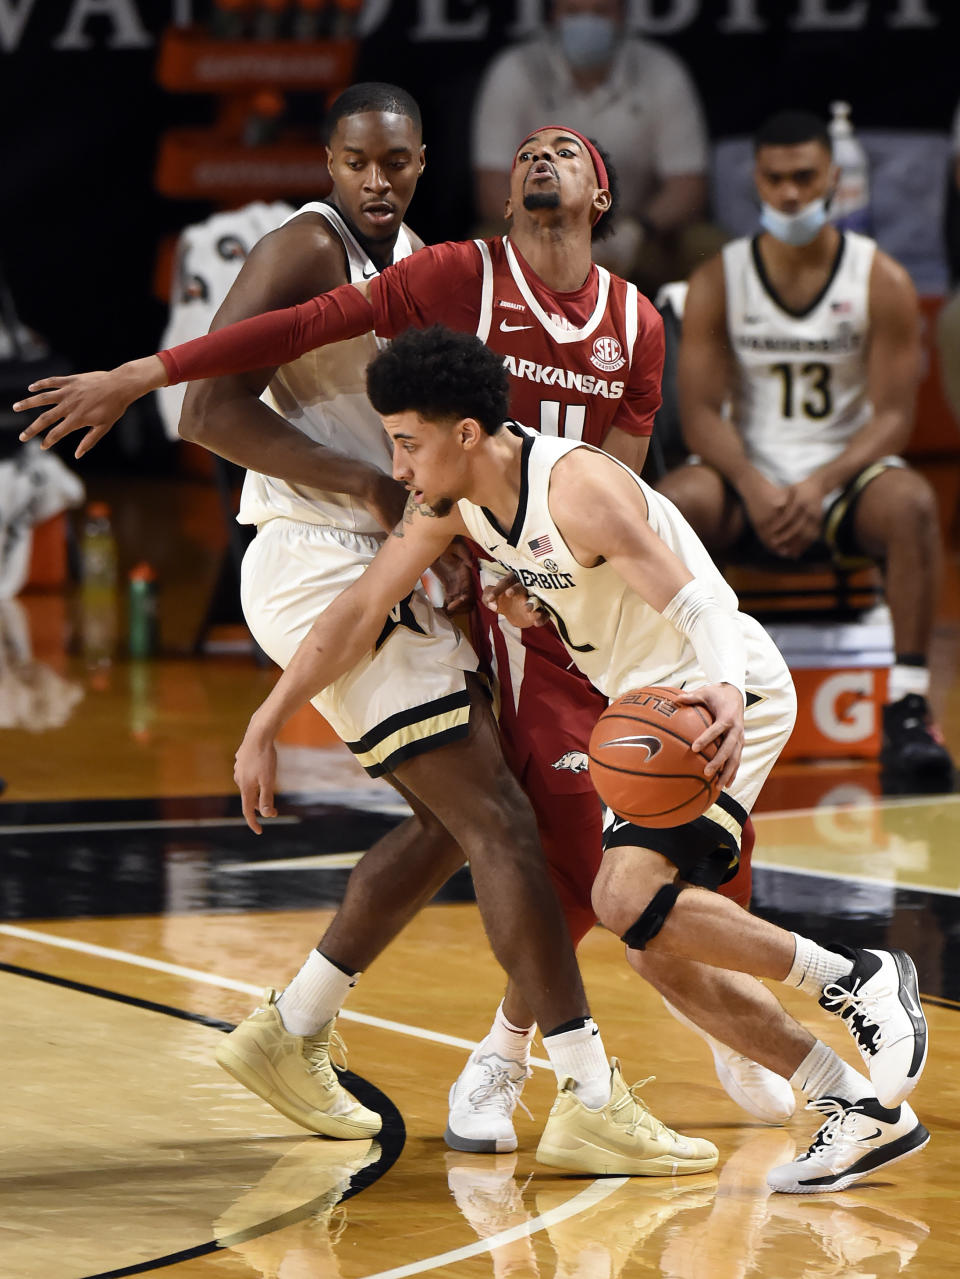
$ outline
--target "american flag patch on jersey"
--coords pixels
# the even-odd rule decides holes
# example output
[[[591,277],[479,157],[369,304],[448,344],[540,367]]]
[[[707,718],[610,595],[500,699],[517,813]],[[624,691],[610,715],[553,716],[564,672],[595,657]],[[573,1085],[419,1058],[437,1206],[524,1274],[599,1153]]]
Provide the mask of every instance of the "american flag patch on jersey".
[[[528,542],[528,546],[536,558],[540,558],[553,553],[552,543],[549,535],[543,535]]]

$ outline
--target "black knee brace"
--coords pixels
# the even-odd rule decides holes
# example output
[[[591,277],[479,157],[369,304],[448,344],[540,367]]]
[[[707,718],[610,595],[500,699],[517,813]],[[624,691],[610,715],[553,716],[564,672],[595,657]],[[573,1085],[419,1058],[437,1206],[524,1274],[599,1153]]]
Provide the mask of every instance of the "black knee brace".
[[[622,936],[621,940],[632,949],[644,950],[647,944],[660,932],[682,889],[680,885],[673,883],[660,888],[644,911]]]

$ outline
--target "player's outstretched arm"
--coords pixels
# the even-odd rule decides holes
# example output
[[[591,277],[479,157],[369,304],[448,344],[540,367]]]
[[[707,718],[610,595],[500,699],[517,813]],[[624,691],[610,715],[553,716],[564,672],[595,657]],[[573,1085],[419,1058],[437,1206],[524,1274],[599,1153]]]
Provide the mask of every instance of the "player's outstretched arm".
[[[154,355],[126,363],[108,371],[99,371],[46,378],[29,385],[31,396],[15,403],[12,408],[19,413],[42,408],[41,414],[21,431],[19,438],[23,443],[43,434],[42,446],[45,450],[73,432],[86,431],[73,455],[79,459],[105,435],[133,402],[148,392],[167,384],[167,373],[159,357]]]
[[[44,408],[42,415],[20,434],[23,441],[55,427],[44,441],[45,448],[73,431],[91,428],[78,450],[77,457],[94,445],[136,398],[167,384],[225,376],[285,364],[315,347],[358,336],[374,328],[374,312],[366,298],[367,285],[345,284],[305,303],[248,318],[155,355],[128,362],[111,371],[45,379],[32,385],[29,390],[40,393],[14,404],[16,412]]]
[[[252,831],[262,833],[257,814],[273,816],[273,795],[276,761],[273,743],[281,728],[301,706],[355,666],[374,647],[390,611],[416,587],[422,575],[456,536],[467,532],[456,510],[441,520],[420,512],[410,500],[404,517],[357,582],[350,586],[317,618],[268,697],[254,713],[237,752],[234,777],[241,794],[243,814]]]

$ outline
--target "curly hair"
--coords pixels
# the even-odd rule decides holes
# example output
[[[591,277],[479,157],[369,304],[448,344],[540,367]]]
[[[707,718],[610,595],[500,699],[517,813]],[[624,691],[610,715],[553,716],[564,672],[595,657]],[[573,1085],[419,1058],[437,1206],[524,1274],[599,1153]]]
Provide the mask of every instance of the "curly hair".
[[[509,381],[501,356],[489,349],[474,335],[455,332],[440,324],[422,330],[408,329],[397,337],[390,346],[378,354],[367,368],[367,393],[374,410],[385,416],[413,410],[426,420],[455,422],[467,418],[474,418],[489,435],[496,434],[509,414]]]

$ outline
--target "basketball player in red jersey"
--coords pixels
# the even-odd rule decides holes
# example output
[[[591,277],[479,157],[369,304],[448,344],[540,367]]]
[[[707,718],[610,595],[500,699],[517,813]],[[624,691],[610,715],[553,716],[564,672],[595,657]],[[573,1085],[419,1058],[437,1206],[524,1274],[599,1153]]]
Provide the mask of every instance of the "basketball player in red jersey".
[[[332,290],[304,305],[245,321],[156,357],[123,366],[112,373],[57,381],[56,403],[23,434],[32,437],[62,419],[45,443],[92,423],[77,452],[90,448],[136,395],[168,382],[286,363],[313,347],[375,330],[380,337],[439,321],[479,336],[503,357],[511,376],[511,412],[545,432],[596,444],[639,471],[659,401],[664,339],[658,314],[634,286],[593,265],[590,240],[604,233],[613,201],[604,159],[592,142],[566,127],[548,127],[532,134],[517,148],[507,209],[509,237],[429,247],[387,267],[373,280]],[[575,943],[596,922],[589,895],[601,851],[600,813],[584,763],[589,731],[606,702],[573,666],[552,628],[516,630],[488,611],[475,631],[476,644],[495,666],[502,690],[501,723],[506,754],[535,805],[540,835]],[[534,1029],[529,1011],[511,986],[492,1030],[454,1091],[448,1141],[463,1149],[512,1149],[516,1142],[510,1118],[522,1082]],[[784,1119],[794,1108],[790,1089],[737,1053],[730,1053],[720,1076],[737,1100],[765,1119]],[[675,968],[661,972],[648,956],[643,973],[674,1002],[702,1021],[696,990],[685,990]],[[481,1111],[460,1104],[492,1070],[503,1087],[493,1089]],[[53,403],[41,395],[22,407]],[[750,1041],[735,1045],[747,1054]]]

